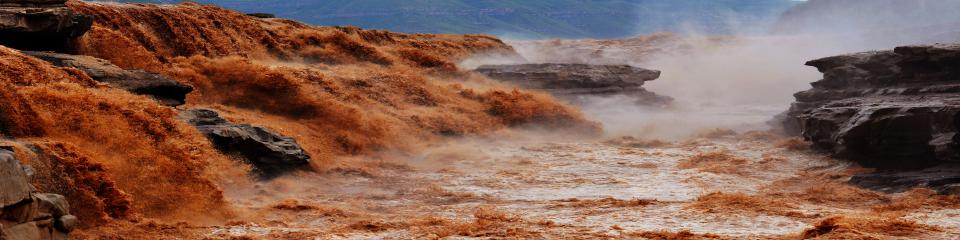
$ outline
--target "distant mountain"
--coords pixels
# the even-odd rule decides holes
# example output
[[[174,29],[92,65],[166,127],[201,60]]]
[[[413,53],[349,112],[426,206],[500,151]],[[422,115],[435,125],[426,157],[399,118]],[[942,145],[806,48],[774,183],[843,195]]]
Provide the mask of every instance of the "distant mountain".
[[[661,31],[694,31],[706,33],[729,33],[743,31],[757,31],[771,25],[780,14],[798,3],[791,0],[560,0],[538,1],[515,0],[272,0],[196,0],[196,2],[214,4],[244,12],[263,12],[318,25],[350,25],[374,29],[385,29],[402,32],[443,33],[484,33],[517,38],[540,38],[551,37],[574,38],[614,38]],[[131,2],[175,2],[171,1],[149,0]]]
[[[942,42],[960,42],[960,0],[810,0],[800,4],[784,13],[774,29],[774,33],[794,34],[841,35],[843,39],[858,41],[856,44],[877,48],[887,48],[899,45]]]

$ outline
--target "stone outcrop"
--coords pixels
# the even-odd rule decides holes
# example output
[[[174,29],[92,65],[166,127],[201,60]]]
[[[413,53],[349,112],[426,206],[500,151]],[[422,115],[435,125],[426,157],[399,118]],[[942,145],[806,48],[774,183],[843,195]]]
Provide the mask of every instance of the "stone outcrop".
[[[511,83],[527,89],[545,90],[559,97],[575,101],[580,97],[585,96],[623,95],[637,98],[639,104],[656,105],[664,105],[673,100],[669,97],[661,96],[646,90],[641,86],[647,81],[651,81],[660,77],[660,71],[634,67],[627,65],[601,65],[545,63],[547,64],[487,65],[480,66],[475,71],[497,80]]]
[[[0,39],[0,45],[5,45],[14,48],[28,50],[41,50],[64,51],[68,49],[68,45],[71,40],[82,35],[91,28],[93,21],[93,16],[75,13],[65,5],[66,0],[0,0]]]
[[[275,18],[277,17],[273,14],[267,13],[247,13],[246,15],[258,18]]]
[[[794,94],[797,100],[785,114],[783,125],[788,133],[797,134],[814,143],[815,147],[832,152],[835,156],[855,160],[863,166],[898,172],[877,174],[855,178],[854,182],[870,188],[900,190],[904,187],[872,186],[878,184],[893,184],[898,181],[875,181],[869,179],[908,177],[914,180],[905,180],[898,184],[929,186],[936,188],[960,182],[960,171],[954,167],[944,167],[958,162],[960,115],[960,44],[940,44],[899,47],[891,51],[881,51],[850,54],[814,60],[806,63],[824,73],[824,79],[812,83],[812,89]],[[913,173],[903,173],[904,170],[921,170]]]
[[[181,118],[197,128],[210,139],[217,149],[226,154],[237,155],[255,167],[255,173],[263,179],[270,179],[295,170],[309,170],[310,157],[294,139],[280,135],[268,129],[247,124],[234,124],[220,117],[217,112],[206,109],[194,109],[181,112]]]
[[[80,69],[92,78],[97,81],[138,94],[150,96],[163,104],[170,106],[177,106],[185,104],[186,95],[193,91],[193,87],[181,83],[161,75],[140,70],[125,70],[113,64],[106,60],[87,56],[63,54],[59,53],[24,51],[25,54],[47,61],[57,66],[64,67],[70,67]]]
[[[915,187],[920,186],[928,187],[940,193],[947,194],[960,194],[960,164],[946,164],[921,170],[909,171],[881,170],[876,172],[857,175],[851,178],[850,183],[863,187],[879,191],[892,192],[900,192],[907,191]]]
[[[21,240],[60,239],[67,239],[67,235],[79,224],[78,219],[69,213],[69,205],[63,196],[55,194],[37,193],[29,182],[33,171],[29,168],[22,166],[11,151],[4,149],[0,149],[0,239]]]

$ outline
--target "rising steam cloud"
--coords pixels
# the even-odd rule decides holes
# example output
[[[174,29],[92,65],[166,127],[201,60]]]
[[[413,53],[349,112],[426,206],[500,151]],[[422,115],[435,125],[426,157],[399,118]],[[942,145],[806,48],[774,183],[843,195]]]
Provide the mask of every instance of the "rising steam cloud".
[[[794,93],[809,88],[809,83],[822,77],[814,68],[803,66],[806,61],[839,54],[892,48],[901,45],[959,41],[960,34],[957,27],[960,22],[960,2],[945,0],[846,0],[840,1],[814,0],[802,3],[775,19],[768,19],[756,24],[775,26],[764,34],[752,34],[755,26],[739,23],[743,33],[730,36],[710,36],[691,31],[677,34],[658,34],[618,40],[571,40],[509,41],[527,61],[605,64],[627,64],[664,71],[662,77],[644,86],[650,90],[676,99],[674,105],[666,109],[638,106],[623,97],[597,98],[584,104],[583,111],[603,124],[609,136],[630,135],[651,138],[682,139],[716,128],[726,128],[742,131],[768,129],[767,122],[776,114],[788,108]],[[465,61],[463,67],[492,63],[516,63],[522,59],[484,58]]]

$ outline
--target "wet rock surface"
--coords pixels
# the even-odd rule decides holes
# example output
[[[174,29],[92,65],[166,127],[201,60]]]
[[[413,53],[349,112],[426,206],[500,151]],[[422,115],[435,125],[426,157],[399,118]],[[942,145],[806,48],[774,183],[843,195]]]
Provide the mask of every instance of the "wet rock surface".
[[[270,179],[295,170],[309,170],[310,157],[294,139],[280,135],[266,128],[244,124],[234,124],[220,117],[217,112],[206,109],[192,109],[181,112],[181,118],[197,128],[211,140],[217,149],[225,153],[238,155],[255,167],[255,173],[263,179]]]
[[[163,104],[170,106],[177,106],[185,104],[186,95],[193,91],[193,87],[176,81],[161,75],[140,70],[125,70],[113,64],[106,60],[88,56],[74,55],[46,52],[24,51],[25,54],[30,55],[49,62],[56,66],[77,68],[83,71],[93,79],[137,94],[150,96]]]
[[[475,71],[497,80],[512,83],[524,88],[545,90],[559,97],[575,101],[584,96],[625,95],[637,98],[637,103],[649,105],[664,105],[670,102],[671,98],[658,95],[643,88],[644,82],[657,79],[660,75],[660,71],[634,67],[627,65],[603,65],[547,63],[545,64],[490,65],[479,66]]]
[[[949,194],[960,194],[960,164],[946,164],[926,169],[913,171],[891,171],[889,170],[857,175],[851,178],[850,182],[855,185],[874,190],[888,192],[902,192],[907,191],[915,187],[928,187],[940,193]]]
[[[938,188],[960,182],[960,168],[956,168],[960,138],[957,134],[960,124],[960,44],[939,44],[899,47],[891,51],[865,52],[818,59],[806,63],[824,73],[824,79],[813,83],[812,89],[794,94],[797,100],[786,114],[783,124],[788,133],[797,134],[814,143],[815,147],[832,152],[838,157],[854,160],[866,167],[878,168],[881,172],[855,177],[852,182],[868,188],[898,191],[915,186]]]
[[[37,193],[30,184],[31,172],[30,168],[22,166],[11,151],[4,149],[0,149],[0,187],[0,199],[2,203],[0,209],[0,239],[22,240],[47,239],[66,239],[69,232],[77,226],[79,220],[69,212],[69,205],[64,197],[56,194],[42,193]]]
[[[91,28],[94,16],[77,14],[65,5],[66,0],[0,0],[0,37],[0,44],[19,49],[32,50],[41,50],[64,51],[68,49],[68,45],[71,40],[82,35]]]

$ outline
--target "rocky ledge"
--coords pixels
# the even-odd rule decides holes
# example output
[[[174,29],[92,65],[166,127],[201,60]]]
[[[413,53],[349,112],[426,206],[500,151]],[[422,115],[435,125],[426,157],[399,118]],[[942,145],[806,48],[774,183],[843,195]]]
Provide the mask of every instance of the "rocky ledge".
[[[850,182],[864,187],[888,191],[901,191],[911,187],[922,186],[950,192],[953,185],[960,182],[960,168],[954,167],[958,162],[960,111],[960,43],[898,47],[894,50],[858,53],[831,57],[811,61],[806,64],[815,67],[824,74],[824,79],[811,84],[814,88],[794,94],[797,100],[785,114],[783,121],[784,128],[788,133],[801,135],[814,144],[815,148],[832,152],[837,157],[854,160],[866,167],[877,168],[877,172],[856,177]]]
[[[665,105],[672,101],[670,97],[660,96],[641,87],[647,81],[651,81],[660,77],[660,71],[634,67],[627,65],[602,65],[545,63],[547,64],[490,65],[479,66],[475,71],[497,80],[514,84],[524,88],[544,90],[556,96],[577,102],[582,96],[624,95],[637,98],[638,104],[651,105]]]
[[[0,45],[27,50],[42,50],[63,51],[69,49],[68,45],[71,40],[82,35],[91,28],[94,16],[77,14],[65,5],[66,0],[0,0],[0,39]]]
[[[294,139],[280,135],[266,128],[243,124],[233,124],[219,116],[217,112],[206,109],[194,109],[181,112],[180,118],[193,125],[209,139],[217,149],[226,154],[237,156],[254,166],[256,175],[265,180],[270,179],[295,170],[309,170],[310,157]]]
[[[21,165],[10,150],[0,147],[0,239],[20,240],[67,239],[67,234],[78,225],[78,219],[69,213],[69,206],[65,198],[61,195],[44,193],[37,193],[30,183],[33,169]]]
[[[178,82],[162,75],[147,72],[140,70],[125,70],[113,64],[106,60],[88,56],[74,55],[46,52],[41,52],[23,51],[23,53],[51,63],[56,66],[63,67],[70,67],[78,69],[84,72],[96,81],[100,82],[138,94],[150,96],[165,105],[172,106],[177,106],[185,104],[186,95],[193,91],[193,87]]]

